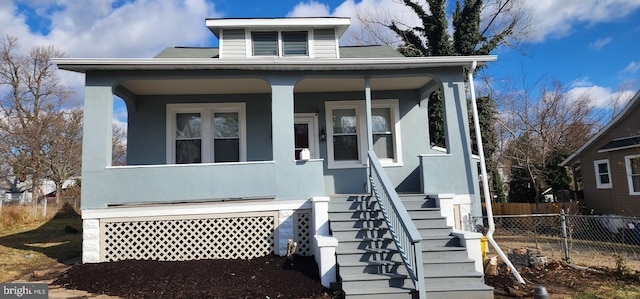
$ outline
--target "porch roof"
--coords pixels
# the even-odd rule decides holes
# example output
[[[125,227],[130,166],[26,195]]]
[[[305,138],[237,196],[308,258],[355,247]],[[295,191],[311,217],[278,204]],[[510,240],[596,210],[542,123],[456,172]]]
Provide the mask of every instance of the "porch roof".
[[[470,66],[474,61],[479,65],[483,65],[490,61],[495,61],[498,57],[494,55],[483,55],[479,56],[448,56],[424,57],[359,58],[321,59],[292,58],[222,59],[199,58],[57,58],[51,60],[61,69],[83,73],[88,71],[131,70],[239,70],[262,71],[348,71],[371,70],[394,70],[460,66]]]

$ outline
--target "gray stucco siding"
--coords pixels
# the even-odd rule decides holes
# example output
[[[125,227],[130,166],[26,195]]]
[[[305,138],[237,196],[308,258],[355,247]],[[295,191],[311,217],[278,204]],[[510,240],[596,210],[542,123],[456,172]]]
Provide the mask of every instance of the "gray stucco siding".
[[[386,172],[399,192],[420,192],[420,184],[419,161],[418,156],[428,150],[428,144],[426,108],[418,105],[420,101],[418,90],[400,90],[398,91],[375,91],[371,93],[373,101],[384,99],[398,99],[399,103],[400,124],[401,130],[402,166],[385,167]],[[324,177],[325,193],[330,194],[364,193],[366,191],[367,173],[365,167],[340,169],[329,169],[327,162],[328,150],[326,141],[320,141],[320,157],[324,159]],[[327,125],[326,120],[325,101],[347,101],[360,100],[364,102],[365,95],[364,90],[360,92],[301,93],[295,94],[295,113],[318,113],[319,128],[330,129],[331,124]]]
[[[247,145],[247,161],[272,161],[271,132],[271,94],[234,94],[232,95],[182,95],[160,96],[149,96],[137,97],[135,113],[130,113],[129,118],[128,147],[128,165],[143,165],[166,164],[167,104],[227,103],[242,102],[246,104]]]

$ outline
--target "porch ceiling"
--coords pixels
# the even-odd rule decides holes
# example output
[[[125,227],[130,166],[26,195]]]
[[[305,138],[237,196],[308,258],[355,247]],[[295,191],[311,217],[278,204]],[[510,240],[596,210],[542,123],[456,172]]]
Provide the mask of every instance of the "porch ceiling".
[[[248,78],[246,79],[177,79],[155,80],[130,80],[122,82],[121,85],[136,95],[173,95],[196,94],[237,94],[270,93],[271,89],[269,84],[264,80],[256,78]],[[357,78],[307,78],[298,82],[295,87],[295,92],[333,92],[356,91],[364,90],[364,80]],[[392,90],[415,89],[420,88],[432,80],[428,77],[414,77],[372,78],[370,82],[372,91],[383,90]]]

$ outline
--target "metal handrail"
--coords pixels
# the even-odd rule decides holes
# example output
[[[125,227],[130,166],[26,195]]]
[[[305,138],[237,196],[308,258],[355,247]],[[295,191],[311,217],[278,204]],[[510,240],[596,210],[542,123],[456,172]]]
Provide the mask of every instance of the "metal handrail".
[[[426,298],[423,268],[423,261],[421,244],[422,238],[416,227],[386,174],[374,152],[371,149],[368,153],[371,171],[369,177],[371,185],[371,192],[375,197],[384,217],[386,223],[399,253],[413,283],[421,299]]]

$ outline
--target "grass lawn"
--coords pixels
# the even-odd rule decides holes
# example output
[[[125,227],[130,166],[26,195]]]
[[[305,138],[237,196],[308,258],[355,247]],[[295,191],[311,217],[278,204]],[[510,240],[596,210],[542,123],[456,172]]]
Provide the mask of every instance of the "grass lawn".
[[[10,282],[34,271],[42,269],[73,258],[81,256],[82,240],[81,228],[82,224],[81,217],[69,206],[64,208],[56,209],[52,208],[53,215],[44,220],[5,226],[0,228],[0,282]],[[21,207],[14,207],[4,206],[2,217],[9,214],[7,210]],[[79,231],[77,232],[66,232],[67,225]]]

